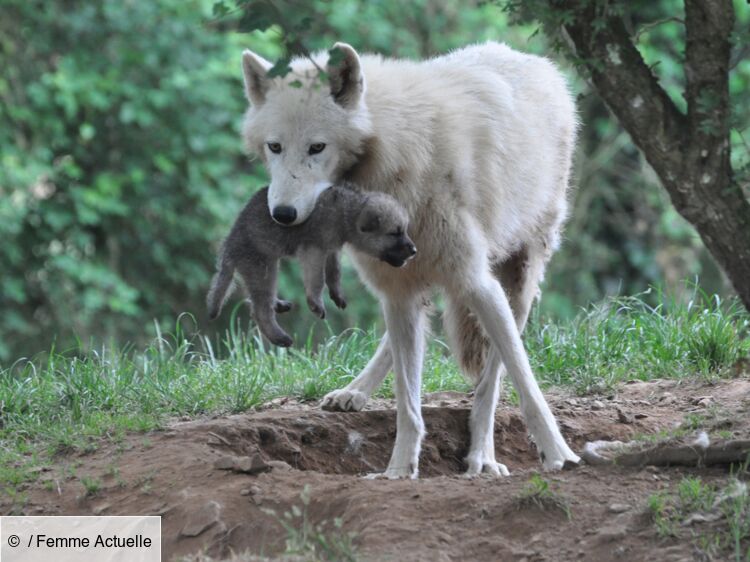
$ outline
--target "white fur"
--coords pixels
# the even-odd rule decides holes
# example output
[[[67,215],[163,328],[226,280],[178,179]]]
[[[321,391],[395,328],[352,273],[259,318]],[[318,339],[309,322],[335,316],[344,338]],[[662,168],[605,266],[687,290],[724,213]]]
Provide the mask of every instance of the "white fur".
[[[445,292],[455,333],[458,317],[474,314],[492,344],[478,382],[471,418],[472,442],[467,460],[469,476],[483,472],[507,474],[505,466],[494,461],[493,420],[504,366],[519,393],[522,411],[547,469],[560,469],[566,461],[579,461],[566,444],[532,374],[520,336],[548,260],[557,245],[566,210],[566,191],[577,126],[574,105],[562,75],[549,60],[516,52],[498,43],[485,43],[424,62],[392,60],[370,55],[359,57],[350,46],[336,44],[345,54],[340,65],[327,68],[331,85],[319,82],[316,69],[325,67],[326,55],[316,58],[316,65],[305,59],[294,61],[290,75],[272,80],[263,77],[257,56],[246,52],[243,65],[251,108],[246,116],[244,133],[248,147],[263,157],[272,176],[269,202],[296,207],[299,223],[309,215],[322,184],[346,177],[365,189],[388,192],[402,203],[410,215],[410,234],[420,253],[405,267],[396,269],[361,254],[352,254],[359,273],[383,304],[387,333],[367,367],[349,386],[326,396],[323,407],[359,410],[393,367],[397,405],[397,439],[385,477],[415,477],[424,426],[419,402],[426,312],[421,302],[434,288]],[[323,153],[309,157],[308,146],[315,142],[327,143]],[[270,155],[266,142],[282,143],[282,154]]]

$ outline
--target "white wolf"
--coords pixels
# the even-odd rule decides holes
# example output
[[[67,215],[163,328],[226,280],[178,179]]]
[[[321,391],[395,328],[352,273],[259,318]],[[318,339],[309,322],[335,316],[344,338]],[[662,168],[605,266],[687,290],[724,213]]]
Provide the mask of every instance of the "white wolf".
[[[494,43],[473,46],[424,62],[386,59],[372,55],[359,56],[351,46],[337,42],[330,60],[325,53],[291,62],[292,71],[283,78],[268,78],[270,63],[248,50],[243,53],[244,84],[251,106],[246,115],[243,133],[248,149],[262,158],[270,173],[269,212],[281,224],[297,224],[307,219],[321,191],[345,177],[367,190],[381,190],[395,197],[408,210],[411,235],[419,251],[415,259],[398,270],[357,252],[351,254],[361,277],[381,300],[387,330],[376,352],[361,374],[346,387],[324,397],[323,408],[359,411],[390,370],[394,369],[398,435],[384,478],[417,477],[421,442],[425,433],[420,401],[426,310],[423,304],[433,290],[443,290],[446,301],[445,325],[454,352],[464,372],[477,384],[470,420],[471,443],[467,459],[467,477],[483,472],[505,476],[507,468],[496,461],[493,441],[494,414],[502,378],[506,369],[520,397],[520,406],[545,468],[554,470],[579,460],[566,443],[532,373],[520,336],[549,258],[558,245],[561,227],[566,215],[566,194],[577,126],[575,107],[563,77],[550,61]],[[319,70],[325,70],[328,82],[321,82]]]

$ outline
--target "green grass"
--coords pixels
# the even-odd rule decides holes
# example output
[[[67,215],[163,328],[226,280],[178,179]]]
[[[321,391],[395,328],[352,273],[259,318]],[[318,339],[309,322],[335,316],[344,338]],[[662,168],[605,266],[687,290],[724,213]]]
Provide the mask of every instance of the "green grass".
[[[570,322],[545,324],[536,320],[527,332],[525,339],[533,368],[543,382],[559,385],[572,385],[581,393],[607,390],[619,382],[632,379],[679,378],[693,376],[718,377],[728,375],[735,365],[750,354],[750,316],[737,301],[724,302],[696,291],[693,300],[685,306],[657,295],[657,300],[667,302],[655,307],[649,306],[642,297],[624,297],[608,300],[583,312]]]
[[[658,535],[663,538],[670,537],[690,537],[695,545],[712,559],[731,559],[737,562],[750,561],[750,502],[746,485],[733,476],[724,487],[705,483],[700,478],[688,477],[682,479],[673,491],[664,490],[649,497],[647,505]],[[703,516],[707,522],[701,521],[691,524],[689,520],[697,515]],[[740,468],[740,473],[747,474],[747,464]]]
[[[242,412],[280,395],[313,400],[348,382],[360,371],[376,348],[378,338],[374,331],[349,331],[315,346],[308,340],[302,348],[288,350],[266,349],[258,338],[235,326],[218,342],[196,335],[186,336],[179,322],[173,335],[161,335],[147,349],[102,349],[96,352],[54,351],[0,368],[0,488],[13,489],[36,476],[29,468],[41,466],[57,453],[93,450],[102,437],[119,444],[127,432],[142,432],[161,427],[172,417]],[[652,308],[636,297],[612,299],[583,311],[572,321],[548,325],[536,316],[526,330],[525,339],[534,371],[542,385],[568,385],[581,393],[603,391],[624,380],[691,376],[718,377],[731,374],[736,363],[750,355],[749,316],[735,301],[724,303],[698,295],[689,307],[671,303]],[[469,390],[443,343],[434,340],[428,348],[423,377],[423,391]],[[381,396],[392,396],[390,377],[379,392]]]
[[[565,515],[567,520],[570,520],[572,516],[570,504],[567,498],[557,491],[553,490],[548,480],[538,474],[534,474],[523,487],[515,499],[518,509],[531,506],[543,510],[555,510],[560,511]]]
[[[315,524],[311,519],[308,510],[311,498],[309,485],[306,485],[300,495],[302,506],[293,505],[291,511],[286,511],[281,516],[271,509],[263,509],[266,514],[276,519],[281,524],[286,534],[285,547],[285,554],[300,556],[307,560],[338,562],[356,562],[357,558],[354,535],[343,532],[342,527],[343,523],[341,519],[336,518],[330,526],[326,520]]]

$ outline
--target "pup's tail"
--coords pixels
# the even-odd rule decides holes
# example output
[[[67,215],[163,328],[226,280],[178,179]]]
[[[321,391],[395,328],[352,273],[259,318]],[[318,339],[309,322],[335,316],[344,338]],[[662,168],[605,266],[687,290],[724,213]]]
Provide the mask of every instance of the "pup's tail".
[[[209,318],[213,320],[218,317],[226,300],[231,294],[234,287],[233,279],[234,269],[227,264],[222,263],[220,269],[213,277],[207,297],[207,303]]]

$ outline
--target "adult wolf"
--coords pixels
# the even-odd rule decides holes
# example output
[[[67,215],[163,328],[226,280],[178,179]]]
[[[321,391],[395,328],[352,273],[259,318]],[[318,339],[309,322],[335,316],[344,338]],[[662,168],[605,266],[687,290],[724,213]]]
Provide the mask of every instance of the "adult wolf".
[[[479,473],[508,474],[506,467],[495,460],[493,434],[494,414],[502,378],[506,369],[519,395],[522,413],[539,450],[544,467],[551,470],[579,460],[566,443],[535,380],[520,337],[548,260],[557,246],[566,211],[566,194],[577,126],[575,108],[563,77],[550,61],[492,43],[468,47],[422,63],[358,54],[351,46],[337,42],[330,59],[324,54],[291,62],[292,72],[280,79],[266,76],[271,64],[249,50],[243,53],[244,86],[251,105],[242,128],[248,150],[261,156],[270,173],[269,212],[279,224],[298,224],[308,217],[320,192],[343,177],[368,190],[383,190],[398,199],[410,216],[410,234],[420,252],[407,266],[396,270],[356,251],[351,255],[362,278],[381,300],[387,330],[376,352],[361,374],[345,388],[328,394],[322,406],[330,409],[359,410],[392,368],[395,374],[397,433],[392,456],[383,477],[417,477],[421,442],[425,432],[421,413],[420,392],[426,318],[425,297],[434,290],[444,291],[446,303],[445,325],[453,351],[466,375],[477,385],[470,419],[471,443],[467,459],[469,477]],[[327,82],[321,87],[320,69],[326,70]]]

